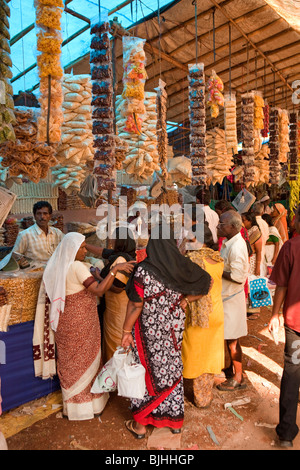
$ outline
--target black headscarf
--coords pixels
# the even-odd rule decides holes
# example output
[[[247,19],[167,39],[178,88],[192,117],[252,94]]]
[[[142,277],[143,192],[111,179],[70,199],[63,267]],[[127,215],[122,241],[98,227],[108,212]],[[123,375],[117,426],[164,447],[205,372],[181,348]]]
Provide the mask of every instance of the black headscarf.
[[[181,254],[178,249],[176,242],[172,233],[166,240],[160,234],[159,238],[150,238],[146,250],[147,258],[136,266],[127,284],[126,289],[127,295],[131,298],[132,289],[134,289],[133,284],[134,273],[138,266],[143,266],[146,270],[154,275],[157,280],[162,282],[167,287],[185,295],[208,295],[211,279],[210,275],[196,264]]]
[[[136,243],[133,236],[132,232],[126,227],[117,227],[114,233],[115,244],[114,249],[114,253],[108,257],[108,264],[102,269],[101,273],[101,277],[104,278],[107,276],[112,265],[118,257],[122,256],[127,262],[136,259]]]

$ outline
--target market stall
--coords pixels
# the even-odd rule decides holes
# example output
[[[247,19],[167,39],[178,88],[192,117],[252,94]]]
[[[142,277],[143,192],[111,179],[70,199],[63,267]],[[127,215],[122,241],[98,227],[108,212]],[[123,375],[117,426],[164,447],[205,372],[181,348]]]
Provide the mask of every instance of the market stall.
[[[267,192],[276,199],[287,193],[291,218],[299,201],[300,174],[299,169],[299,105],[292,100],[294,92],[289,74],[299,51],[299,32],[288,27],[285,20],[262,0],[254,2],[226,2],[208,1],[199,6],[196,2],[176,1],[128,28],[109,18],[115,11],[93,10],[89,17],[75,12],[60,0],[38,0],[34,12],[37,82],[30,91],[38,90],[38,106],[16,106],[14,102],[12,65],[10,42],[16,44],[20,38],[10,41],[9,24],[10,13],[9,2],[2,0],[0,7],[6,15],[0,22],[0,79],[4,84],[5,100],[0,102],[0,183],[14,198],[8,212],[0,219],[0,261],[12,250],[18,234],[33,223],[32,208],[35,201],[44,200],[50,202],[54,210],[51,225],[64,232],[75,231],[94,236],[97,243],[106,245],[110,240],[99,240],[95,235],[99,219],[97,207],[111,203],[118,217],[121,208],[120,197],[127,197],[127,209],[141,202],[149,213],[153,204],[172,206],[182,202],[181,189],[189,190],[194,202],[196,189],[209,189],[214,199],[233,199],[239,193],[249,191],[255,199]],[[23,358],[30,366],[24,368],[28,373],[23,382],[34,380],[31,396],[26,392],[12,396],[9,378],[13,362],[17,371],[22,368],[22,356],[9,356],[4,368],[1,363],[2,390],[4,411],[59,385],[53,380],[47,385],[40,379],[34,377],[29,339],[33,332],[37,300],[44,266],[37,266],[36,260],[28,260],[14,256],[0,271],[0,285],[3,289],[0,310],[0,341],[8,342],[7,354],[21,335],[20,343],[27,342]],[[66,38],[62,22],[65,14],[85,21],[84,32],[88,32],[85,55],[69,64],[62,64],[63,47],[76,38],[76,33]],[[281,47],[274,46],[274,40],[281,37]],[[137,240],[143,250],[147,240]],[[205,50],[198,45],[206,43]]]

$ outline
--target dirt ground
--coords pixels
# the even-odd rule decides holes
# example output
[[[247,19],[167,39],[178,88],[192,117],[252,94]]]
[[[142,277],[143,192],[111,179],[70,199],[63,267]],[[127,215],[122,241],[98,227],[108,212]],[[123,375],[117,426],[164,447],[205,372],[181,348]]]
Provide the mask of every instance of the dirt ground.
[[[258,314],[248,318],[248,336],[242,339],[244,372],[247,388],[238,392],[220,392],[215,387],[213,403],[206,409],[199,409],[194,406],[189,382],[185,382],[185,422],[181,435],[173,435],[167,430],[149,429],[146,439],[137,440],[124,428],[124,421],[131,418],[128,400],[113,394],[101,416],[88,421],[78,422],[71,422],[62,417],[61,411],[54,408],[49,416],[34,423],[6,439],[9,450],[107,450],[131,451],[156,449],[163,450],[177,449],[185,452],[199,450],[277,450],[275,427],[278,421],[279,391],[283,362],[284,328],[280,328],[280,344],[276,347],[266,328],[271,313],[265,308]],[[246,396],[248,403],[241,406],[233,406],[233,410],[237,412],[237,416],[223,405]],[[24,407],[4,413],[0,419],[0,427],[13,414],[21,414]],[[293,450],[300,450],[300,433],[294,441]],[[223,380],[217,377],[216,382]]]

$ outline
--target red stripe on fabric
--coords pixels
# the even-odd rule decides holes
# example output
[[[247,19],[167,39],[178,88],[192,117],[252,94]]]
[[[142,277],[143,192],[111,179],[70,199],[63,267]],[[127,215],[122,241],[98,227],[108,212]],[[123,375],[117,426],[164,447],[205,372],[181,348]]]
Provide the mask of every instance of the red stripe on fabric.
[[[136,321],[135,326],[135,334],[136,344],[140,360],[146,371],[145,376],[145,381],[148,392],[150,396],[155,396],[155,394],[147,365],[146,358],[145,358],[143,346],[141,338],[140,331],[139,321]]]
[[[138,295],[142,300],[144,297],[144,289],[140,286],[141,285],[135,282],[135,288]]]
[[[147,417],[159,404],[163,402],[166,397],[167,399],[167,397],[179,383],[181,379],[181,377],[173,386],[173,387],[167,390],[166,390],[158,396],[157,397],[157,398],[152,401],[151,402],[148,407],[144,408],[142,411],[133,413],[134,419],[136,419],[139,423],[144,424],[141,420],[145,419],[150,419],[150,417],[148,418]]]
[[[147,417],[149,418],[145,418],[141,420],[138,420],[134,417],[135,420],[140,424],[145,426],[150,425],[152,425],[158,428],[168,427],[174,429],[180,429],[183,425],[183,419],[179,421],[172,421],[168,419],[164,419],[160,420],[157,419],[152,416]]]

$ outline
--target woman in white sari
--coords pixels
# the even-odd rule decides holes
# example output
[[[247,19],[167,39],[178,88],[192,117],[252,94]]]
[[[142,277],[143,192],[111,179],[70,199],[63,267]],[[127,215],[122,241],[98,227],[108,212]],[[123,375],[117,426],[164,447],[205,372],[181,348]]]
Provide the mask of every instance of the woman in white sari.
[[[103,281],[99,283],[90,273],[90,265],[84,262],[87,251],[85,244],[85,237],[78,233],[67,233],[49,260],[44,273],[43,279],[47,295],[50,301],[49,316],[50,326],[54,332],[57,355],[57,370],[63,395],[63,414],[71,420],[82,420],[91,419],[97,414],[101,413],[105,406],[108,399],[108,394],[91,394],[91,386],[101,367],[101,345],[100,328],[97,307],[96,296],[102,296],[111,286],[119,269],[129,273],[133,268],[133,263],[123,263],[113,267]]]

